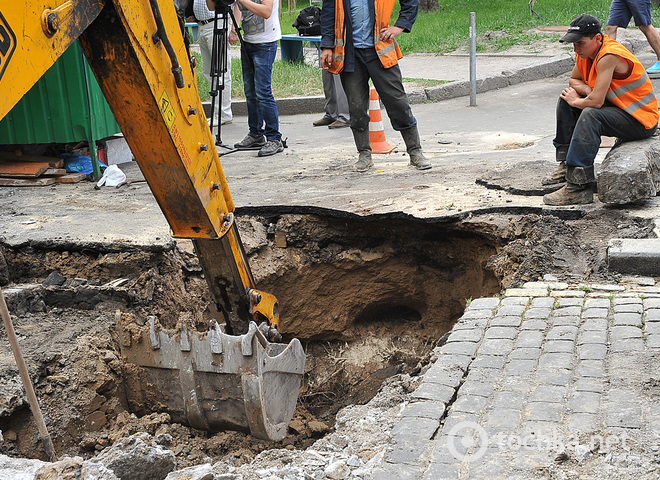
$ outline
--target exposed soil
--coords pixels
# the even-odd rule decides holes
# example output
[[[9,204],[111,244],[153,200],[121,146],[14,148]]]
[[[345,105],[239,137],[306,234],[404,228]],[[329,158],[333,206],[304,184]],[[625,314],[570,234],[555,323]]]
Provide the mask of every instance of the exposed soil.
[[[171,435],[178,468],[221,460],[237,466],[252,460],[259,452],[272,448],[302,449],[333,429],[337,412],[346,405],[367,403],[378,391],[385,380],[392,377],[408,382],[421,371],[436,343],[461,314],[467,299],[493,295],[505,288],[549,274],[568,280],[615,280],[607,270],[605,250],[609,237],[643,238],[652,236],[653,222],[629,217],[614,209],[606,209],[577,220],[565,220],[549,215],[487,215],[448,225],[413,219],[395,221],[383,217],[355,219],[294,215],[241,217],[238,222],[258,286],[277,295],[282,305],[282,330],[286,337],[297,337],[305,343],[307,365],[299,402],[286,439],[276,444],[260,441],[240,432],[207,433],[170,422],[167,413],[155,413],[138,418],[126,410],[121,362],[110,334],[117,310],[141,320],[153,314],[166,324],[203,324],[210,315],[207,287],[189,241],[180,242],[174,249],[159,252],[130,251],[110,252],[27,248],[4,249],[9,307],[58,455],[91,457],[117,440],[137,432]],[[0,428],[3,434],[0,454],[45,459],[5,335],[0,338]]]

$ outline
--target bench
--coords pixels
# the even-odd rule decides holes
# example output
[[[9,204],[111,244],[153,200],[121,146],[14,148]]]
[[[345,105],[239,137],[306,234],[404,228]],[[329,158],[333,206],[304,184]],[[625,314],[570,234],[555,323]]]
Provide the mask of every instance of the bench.
[[[309,42],[310,46],[313,45],[317,48],[318,59],[320,67],[320,60],[321,50],[320,46],[321,40],[321,36],[304,36],[297,34],[283,34],[280,39],[281,57],[283,61],[287,61],[293,63],[303,62],[303,42]]]

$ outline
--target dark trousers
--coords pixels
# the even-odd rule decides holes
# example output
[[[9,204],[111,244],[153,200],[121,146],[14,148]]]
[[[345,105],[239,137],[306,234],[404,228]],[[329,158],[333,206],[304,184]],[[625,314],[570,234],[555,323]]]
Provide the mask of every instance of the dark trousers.
[[[416,126],[417,122],[413,115],[407,95],[403,87],[402,77],[398,64],[386,69],[382,65],[374,48],[367,49],[354,49],[355,61],[355,67],[353,72],[342,71],[340,75],[348,101],[351,124],[351,128],[357,131],[368,130],[370,119],[368,112],[370,96],[369,78],[371,79],[380,99],[385,107],[392,126],[397,131],[405,130]]]
[[[592,167],[601,143],[601,136],[617,137],[623,140],[637,140],[651,137],[656,131],[657,126],[647,130],[639,121],[621,109],[607,102],[600,108],[589,107],[581,109],[570,106],[566,101],[560,98],[557,104],[556,113],[556,136],[553,142],[555,147],[568,146],[566,165],[572,167]]]

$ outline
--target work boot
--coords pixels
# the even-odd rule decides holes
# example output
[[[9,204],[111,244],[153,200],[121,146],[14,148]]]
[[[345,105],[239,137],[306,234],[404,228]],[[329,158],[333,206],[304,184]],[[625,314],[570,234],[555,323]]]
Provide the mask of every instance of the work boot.
[[[566,182],[566,166],[565,162],[568,149],[568,146],[561,146],[556,148],[556,159],[559,163],[558,167],[552,172],[548,175],[543,178],[541,183],[545,186],[559,184]]]
[[[555,192],[544,195],[543,200],[544,204],[554,206],[581,205],[593,203],[593,190],[591,184],[581,185],[567,182],[565,186]]]
[[[359,156],[358,160],[354,165],[354,170],[358,172],[366,172],[373,165],[372,154],[371,156],[372,150],[370,142],[370,133],[368,129],[362,131],[352,130],[356,146],[359,152]]]
[[[419,170],[423,170],[430,169],[432,166],[430,161],[423,155],[417,126],[401,131],[402,137],[406,145],[407,151],[410,157],[410,165],[413,166]]]
[[[234,144],[234,147],[238,149],[242,149],[246,150],[251,149],[261,149],[266,143],[266,139],[263,135],[258,137],[254,137],[249,134],[247,134],[243,140]]]

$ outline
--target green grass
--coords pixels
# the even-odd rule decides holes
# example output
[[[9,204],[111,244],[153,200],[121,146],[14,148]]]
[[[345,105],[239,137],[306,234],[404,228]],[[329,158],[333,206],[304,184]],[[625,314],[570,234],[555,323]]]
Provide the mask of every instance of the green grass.
[[[568,25],[573,18],[582,13],[590,13],[606,24],[611,0],[537,0],[534,7],[541,19],[531,13],[526,0],[438,0],[439,10],[428,13],[420,12],[411,33],[399,35],[397,39],[404,53],[448,53],[469,44],[469,13],[475,12],[476,21],[477,51],[504,51],[516,45],[530,45],[539,44],[539,52],[543,48],[541,40],[547,41],[548,36],[530,32],[534,27]],[[313,65],[291,64],[279,61],[274,64],[273,77],[273,91],[276,98],[306,95],[323,95],[320,69]],[[297,33],[292,24],[300,10],[310,4],[305,0],[301,0],[296,8],[287,13],[287,3],[283,4],[280,22],[283,33]],[[232,98],[244,98],[240,61],[232,61]],[[201,58],[198,57],[198,82],[202,99],[209,100],[208,87],[201,71]],[[654,2],[652,11],[653,25],[660,26],[660,8]],[[393,14],[393,21],[398,17],[398,3]],[[559,34],[549,37],[553,41],[558,40]]]

